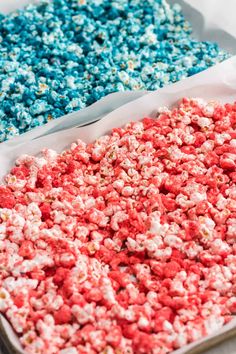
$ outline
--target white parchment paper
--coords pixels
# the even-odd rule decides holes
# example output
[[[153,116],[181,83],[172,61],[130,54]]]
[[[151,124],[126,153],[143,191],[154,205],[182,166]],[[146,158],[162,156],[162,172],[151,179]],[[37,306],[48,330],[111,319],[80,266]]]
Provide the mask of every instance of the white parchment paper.
[[[112,128],[123,125],[131,120],[138,120],[147,115],[151,116],[155,116],[159,107],[167,106],[171,107],[177,103],[179,99],[185,96],[192,97],[202,97],[208,100],[216,99],[225,102],[231,102],[236,100],[236,56],[235,56],[205,71],[184,80],[149,93],[114,110],[97,122],[81,128],[75,127],[39,137],[16,145],[13,141],[0,144],[0,177],[6,174],[18,156],[23,153],[36,154],[44,147],[52,148],[58,151],[60,151],[69,146],[72,141],[80,138],[86,142],[90,142],[103,135],[109,132]],[[88,110],[88,120],[90,119]]]
[[[210,35],[212,39],[216,41],[224,47],[227,43],[223,42],[224,38],[219,38],[219,32],[222,31],[226,32],[230,35],[235,38],[236,36],[235,16],[236,12],[236,0],[184,0],[184,2],[197,11],[204,17],[204,28],[203,30]],[[233,49],[234,53],[236,50],[235,45]],[[213,36],[209,33],[212,32]]]
[[[38,1],[36,0],[0,0],[0,12],[1,12],[5,14],[23,7],[31,3],[35,3]]]
[[[220,47],[232,54],[236,54],[236,28],[235,24],[236,4],[236,0],[167,0],[170,4],[179,3],[182,7],[185,18],[192,24],[193,32],[197,39],[204,41],[206,40],[219,43]]]
[[[19,136],[17,136],[10,140],[0,143],[0,151],[6,147],[15,147],[23,143],[27,143],[38,137],[46,135],[55,132],[74,127],[79,125],[82,126],[97,121],[110,112],[123,105],[145,95],[148,91],[130,91],[128,92],[117,92],[109,95],[103,98],[91,105],[81,110],[64,116],[60,118],[54,120],[44,125],[31,130]]]
[[[120,126],[131,120],[138,120],[146,115],[155,116],[159,106],[174,106],[182,96],[195,97],[202,97],[207,100],[217,99],[223,102],[231,102],[236,100],[236,56],[225,62],[195,76],[146,95],[146,92],[119,93],[108,96],[103,100],[83,110],[53,121],[42,127],[37,128],[14,139],[0,145],[0,177],[4,176],[9,170],[18,156],[23,153],[36,154],[44,147],[49,147],[60,151],[69,146],[71,142],[79,138],[89,142],[110,131],[112,127]],[[195,36],[201,40],[209,40],[218,42],[220,46],[235,55],[236,51],[236,28],[235,24],[236,0],[169,0],[170,3],[178,3],[182,6],[185,16],[192,24]],[[220,340],[236,327],[236,318],[218,332],[213,335],[191,344],[175,352],[175,354],[196,353],[196,350],[216,337]],[[0,0],[0,12],[6,13],[39,0]],[[16,349],[22,353],[20,346],[10,327],[5,322],[1,320],[8,336]],[[103,117],[105,118],[87,127],[79,128],[75,126],[95,121]]]
[[[0,154],[0,176],[6,174],[18,156],[23,153],[34,154],[38,154],[42,148],[46,147],[55,149],[59,152],[66,148],[75,140],[79,138],[87,142],[91,142],[102,135],[107,134],[112,128],[121,126],[131,121],[139,120],[146,116],[150,116],[155,117],[159,107],[167,106],[171,107],[175,106],[180,99],[185,96],[192,97],[202,97],[208,100],[218,100],[221,102],[232,102],[236,100],[236,56],[228,60],[192,77],[145,95],[116,109],[97,122],[81,128],[76,127],[37,138],[29,142],[15,146],[1,145]],[[196,349],[217,338],[221,340],[234,329],[236,329],[236,318],[215,334],[178,350],[174,354],[196,353]],[[16,344],[17,339],[10,332],[9,327],[4,326],[12,342]]]
[[[203,41],[208,40],[216,42],[225,50],[232,54],[236,54],[236,26],[234,25],[236,10],[236,0],[167,0],[170,4],[179,3],[182,7],[185,17],[191,24],[193,28],[193,35],[198,39]],[[2,143],[11,146],[18,145],[24,142],[29,142],[37,137],[64,129],[71,128],[77,125],[81,125],[95,121],[102,117],[116,108],[142,96],[147,92],[127,92],[121,93],[111,94],[101,101],[83,110],[66,115],[58,119],[54,120],[43,126],[35,128],[30,131],[12,139],[8,142]],[[27,4],[40,2],[40,0],[0,0],[0,12],[4,13],[8,13],[19,8],[23,8]],[[2,148],[2,144],[0,144],[0,151]]]

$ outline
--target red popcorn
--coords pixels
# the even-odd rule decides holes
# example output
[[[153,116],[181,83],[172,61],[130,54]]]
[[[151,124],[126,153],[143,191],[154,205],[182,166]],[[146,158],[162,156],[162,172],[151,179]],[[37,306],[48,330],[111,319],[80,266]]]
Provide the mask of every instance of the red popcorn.
[[[28,240],[25,241],[24,240],[19,249],[18,255],[19,254],[21,256],[25,258],[33,259],[35,255],[33,242]]]
[[[67,305],[63,305],[59,310],[54,313],[54,317],[56,325],[57,324],[61,324],[70,323],[70,322],[72,319],[72,315],[70,307]]]
[[[3,186],[0,186],[0,208],[8,208],[10,209],[14,207],[16,202],[13,192],[10,189]]]
[[[165,264],[164,269],[164,277],[169,278],[174,278],[179,271],[181,270],[181,266],[176,262],[175,261],[171,261],[171,262]]]
[[[154,119],[146,117],[142,121],[130,123],[87,145],[80,140],[72,144],[71,148],[60,154],[46,148],[38,158],[24,155],[17,160],[16,165],[6,177],[6,184],[0,187],[0,268],[0,309],[14,328],[26,353],[33,354],[91,354],[102,353],[165,354],[215,332],[231,320],[236,310],[236,179],[235,174],[236,152],[235,105],[184,98],[177,108],[170,111],[165,109]]]

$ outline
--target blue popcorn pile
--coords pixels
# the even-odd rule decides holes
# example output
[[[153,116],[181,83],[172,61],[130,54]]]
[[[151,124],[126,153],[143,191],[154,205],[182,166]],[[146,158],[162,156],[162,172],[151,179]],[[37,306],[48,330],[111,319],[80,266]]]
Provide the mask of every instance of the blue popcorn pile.
[[[170,6],[165,0],[86,0],[43,0],[38,4],[29,6],[5,16],[0,14],[0,142],[25,132],[35,127],[74,111],[79,110],[93,103],[106,95],[116,91],[135,90],[153,90],[201,71],[227,58],[228,54],[219,48],[217,44],[209,42],[199,42],[191,36],[192,28],[184,18],[179,5]]]

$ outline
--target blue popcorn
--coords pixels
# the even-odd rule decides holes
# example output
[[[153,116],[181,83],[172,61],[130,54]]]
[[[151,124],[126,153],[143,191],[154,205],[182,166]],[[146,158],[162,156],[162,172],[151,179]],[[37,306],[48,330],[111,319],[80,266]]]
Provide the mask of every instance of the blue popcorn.
[[[43,0],[39,3],[29,5],[24,9],[5,15],[0,15],[0,142],[39,126],[73,111],[79,110],[93,103],[106,95],[116,91],[137,90],[154,90],[199,72],[227,58],[228,54],[219,48],[217,44],[209,42],[199,42],[192,37],[191,25],[185,20],[178,4],[170,6],[166,0],[86,0]]]
[[[19,129],[12,123],[8,123],[8,124],[5,128],[5,138],[6,140],[18,135],[19,135]]]

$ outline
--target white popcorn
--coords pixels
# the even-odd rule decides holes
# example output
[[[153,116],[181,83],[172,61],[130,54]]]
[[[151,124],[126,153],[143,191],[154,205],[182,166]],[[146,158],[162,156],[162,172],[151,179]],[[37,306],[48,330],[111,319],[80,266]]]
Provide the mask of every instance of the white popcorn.
[[[12,291],[18,292],[16,291],[24,287],[34,289],[36,288],[38,284],[38,280],[34,279],[32,279],[20,278],[16,279],[12,277],[7,277],[9,278],[5,278],[3,282],[3,286],[10,292],[14,292]]]
[[[149,324],[149,320],[145,317],[141,316],[143,317],[140,317],[137,323],[139,328],[141,329],[145,329]]]
[[[204,117],[199,117],[197,120],[197,124],[202,128],[207,128],[212,124],[212,120],[208,118]]]
[[[69,347],[67,348],[66,348],[62,350],[59,351],[59,354],[78,354],[78,352],[76,348],[74,347]]]
[[[182,246],[183,242],[180,237],[173,235],[168,235],[164,237],[164,240],[165,244],[166,244],[171,247],[175,247],[176,249],[180,249]]]
[[[2,311],[2,312],[7,310],[7,309],[13,305],[13,301],[12,301],[9,293],[5,288],[1,287],[0,290],[0,311]]]
[[[197,204],[201,201],[207,200],[207,196],[205,192],[204,193],[194,192],[190,195],[190,200],[192,201],[196,204]]]

